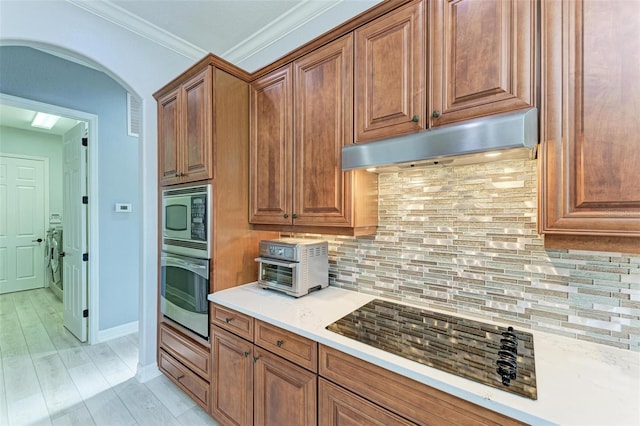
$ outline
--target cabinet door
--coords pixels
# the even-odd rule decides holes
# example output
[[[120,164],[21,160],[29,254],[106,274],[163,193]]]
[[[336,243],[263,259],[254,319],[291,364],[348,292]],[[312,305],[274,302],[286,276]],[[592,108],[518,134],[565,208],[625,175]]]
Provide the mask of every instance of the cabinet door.
[[[318,389],[318,426],[353,426],[366,425],[375,426],[408,425],[416,425],[396,415],[391,412],[360,397],[322,378],[319,378]]]
[[[254,356],[256,360],[254,367],[254,424],[278,426],[283,425],[298,426],[308,426],[317,424],[317,375],[254,345]]]
[[[536,14],[537,0],[434,0],[429,2],[430,66],[431,77],[430,96],[430,126],[436,126],[461,120],[535,106],[535,67]]]
[[[637,20],[629,17],[640,17],[640,2],[623,0],[602,2],[576,1],[542,2],[543,54],[544,64],[542,78],[543,91],[541,115],[540,232],[547,234],[565,234],[569,239],[559,244],[573,243],[570,236],[640,237],[640,181],[637,174],[640,161],[640,28]],[[583,240],[587,245],[578,248],[624,251],[640,250],[637,239],[597,240],[605,246],[596,247],[591,240]],[[546,235],[545,244],[554,239],[555,235]]]
[[[207,67],[207,69],[190,80],[183,85],[182,106],[183,133],[182,156],[182,168],[181,173],[183,182],[187,182],[208,179],[212,179],[212,124],[213,116],[212,97],[212,79],[213,67]]]
[[[292,106],[292,94],[291,66],[287,66],[255,81],[251,84],[250,101],[251,130],[250,135],[250,223],[259,224],[292,224],[293,145],[292,126],[293,117]]]
[[[212,416],[225,424],[238,425],[252,425],[253,419],[253,346],[250,342],[216,327],[212,327],[212,350],[213,358],[212,399],[211,406]]]
[[[353,35],[349,34],[310,53],[294,63],[294,114],[295,118],[294,131],[295,142],[294,155],[294,225],[321,225],[348,226],[351,221],[351,205],[345,200],[350,200],[351,194],[350,182],[341,167],[341,150],[344,145],[351,144],[353,140]]]
[[[178,148],[180,141],[180,119],[179,115],[180,109],[180,90],[176,89],[157,101],[158,109],[158,168],[160,185],[168,185],[179,183],[180,179],[179,173],[180,161]]]
[[[418,2],[391,13],[356,30],[355,35],[355,116],[356,142],[368,141],[421,130],[425,127],[426,100],[425,91],[425,50],[424,7],[423,2]]]

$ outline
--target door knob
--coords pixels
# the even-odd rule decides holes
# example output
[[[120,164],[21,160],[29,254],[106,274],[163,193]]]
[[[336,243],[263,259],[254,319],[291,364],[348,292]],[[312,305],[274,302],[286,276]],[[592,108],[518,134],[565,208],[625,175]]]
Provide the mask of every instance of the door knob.
[[[40,243],[44,240],[41,238],[39,238],[35,240],[32,240],[32,242],[36,242]]]
[[[66,253],[64,252],[60,252],[59,255],[59,257],[65,257],[66,255]]]

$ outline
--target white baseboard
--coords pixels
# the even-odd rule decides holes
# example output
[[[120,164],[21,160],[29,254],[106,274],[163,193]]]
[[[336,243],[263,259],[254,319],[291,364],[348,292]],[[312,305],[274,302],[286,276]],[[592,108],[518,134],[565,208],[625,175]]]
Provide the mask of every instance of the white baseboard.
[[[96,343],[100,343],[124,336],[133,333],[138,332],[138,321],[134,321],[132,322],[108,329],[98,331],[98,337]]]
[[[137,367],[136,378],[139,382],[144,383],[162,374],[155,362],[145,366],[138,365]]]

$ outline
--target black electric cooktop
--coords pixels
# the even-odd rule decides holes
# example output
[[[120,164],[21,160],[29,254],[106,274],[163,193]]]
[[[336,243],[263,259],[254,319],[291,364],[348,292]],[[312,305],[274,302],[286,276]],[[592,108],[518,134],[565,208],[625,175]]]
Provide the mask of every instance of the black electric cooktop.
[[[509,392],[537,400],[533,338],[532,334],[514,329],[497,326],[382,300],[376,299],[326,327],[329,330],[390,353]]]

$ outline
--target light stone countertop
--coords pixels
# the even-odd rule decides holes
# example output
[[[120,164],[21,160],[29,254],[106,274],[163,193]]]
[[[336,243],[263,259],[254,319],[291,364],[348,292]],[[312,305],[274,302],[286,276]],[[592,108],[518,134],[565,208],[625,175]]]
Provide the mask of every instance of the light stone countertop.
[[[329,331],[325,327],[375,298],[385,298],[332,287],[328,287],[298,299],[270,290],[260,289],[254,282],[245,285],[210,294],[209,300],[311,339],[328,346],[484,407],[534,425],[558,424],[563,425],[640,425],[640,353],[622,350],[606,346],[529,330],[533,334],[538,400],[533,400],[460,377],[392,354]],[[484,322],[506,326],[510,324],[480,320]],[[456,316],[479,319],[455,313]]]

